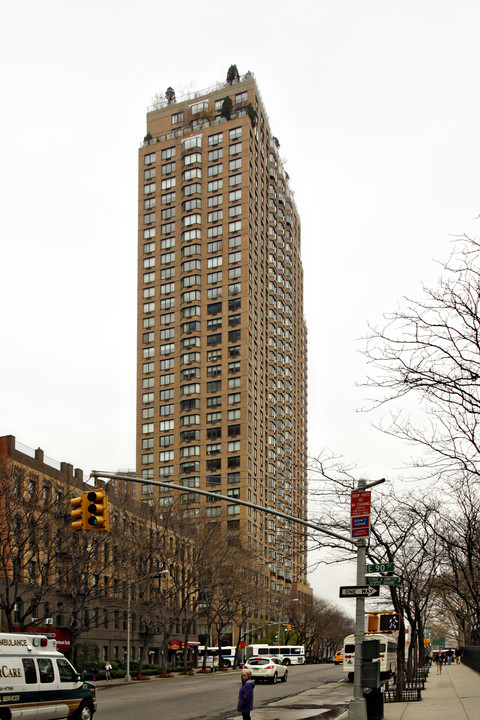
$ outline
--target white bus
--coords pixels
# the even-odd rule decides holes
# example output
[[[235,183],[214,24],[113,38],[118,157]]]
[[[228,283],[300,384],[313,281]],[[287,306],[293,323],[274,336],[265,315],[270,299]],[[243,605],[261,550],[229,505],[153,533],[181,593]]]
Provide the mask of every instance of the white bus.
[[[388,679],[396,674],[397,656],[397,642],[394,636],[375,633],[366,633],[364,640],[378,640],[380,643],[380,679]],[[354,676],[355,642],[355,635],[349,635],[344,639],[343,656],[343,672],[348,674],[348,680],[353,682]]]
[[[234,663],[236,647],[234,646],[221,646],[222,664],[225,667],[231,667]],[[219,661],[219,651],[218,646],[207,646],[206,651],[207,656],[206,663],[206,667],[218,667]],[[198,666],[203,667],[203,660],[205,652],[205,646],[199,646],[198,651]]]
[[[253,644],[246,647],[246,657],[247,661],[251,657],[259,655],[279,655],[282,657],[282,661],[285,665],[298,664],[303,664],[305,661],[305,650],[304,646],[290,645],[277,645]]]

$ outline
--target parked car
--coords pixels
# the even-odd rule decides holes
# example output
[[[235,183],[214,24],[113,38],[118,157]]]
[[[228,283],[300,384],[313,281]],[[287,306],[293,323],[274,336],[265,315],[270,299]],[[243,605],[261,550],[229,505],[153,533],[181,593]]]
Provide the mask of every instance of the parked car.
[[[333,655],[326,657],[325,662],[328,664],[333,664],[334,662],[334,657]]]
[[[277,656],[254,656],[249,659],[242,667],[249,670],[252,672],[252,678],[256,681],[268,681],[275,684],[278,680],[286,682],[288,675],[288,669]]]
[[[342,664],[343,662],[343,650],[340,650],[335,653],[334,660],[335,665]]]

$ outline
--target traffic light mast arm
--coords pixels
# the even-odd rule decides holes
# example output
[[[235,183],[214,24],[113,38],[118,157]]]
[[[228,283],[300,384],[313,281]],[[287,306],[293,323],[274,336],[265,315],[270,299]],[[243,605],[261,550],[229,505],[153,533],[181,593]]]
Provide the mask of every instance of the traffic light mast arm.
[[[241,505],[289,520],[318,531],[324,534],[353,545],[357,545],[357,540],[353,540],[347,536],[341,535],[314,523],[279,511],[250,502],[221,495],[216,493],[195,488],[195,494],[203,495],[215,498],[217,500],[224,500],[230,504]],[[158,481],[151,479],[146,480],[141,478],[94,470],[90,473],[90,477],[96,480],[100,478],[120,480],[142,484],[156,485],[160,487],[181,491],[185,493],[188,489],[186,487],[167,482]]]

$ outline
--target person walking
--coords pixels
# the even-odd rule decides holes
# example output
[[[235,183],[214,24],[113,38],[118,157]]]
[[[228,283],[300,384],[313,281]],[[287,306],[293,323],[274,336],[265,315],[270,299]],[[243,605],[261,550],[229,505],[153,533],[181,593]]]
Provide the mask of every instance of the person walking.
[[[455,658],[456,664],[460,664],[461,659],[462,655],[459,645],[457,648],[455,650]]]
[[[439,651],[436,656],[435,661],[437,669],[437,675],[441,675],[442,673],[442,667],[444,662],[444,658],[443,653]]]
[[[98,663],[95,661],[92,666],[91,671],[94,683],[96,681],[98,672]]]
[[[251,720],[250,712],[253,710],[253,694],[255,684],[252,678],[252,672],[247,669],[243,669],[241,675],[241,680],[242,684],[239,691],[237,711],[241,712],[243,720]]]
[[[105,666],[106,677],[106,681],[111,681],[112,679],[111,673],[112,669],[112,665],[110,664],[108,660],[107,659]]]

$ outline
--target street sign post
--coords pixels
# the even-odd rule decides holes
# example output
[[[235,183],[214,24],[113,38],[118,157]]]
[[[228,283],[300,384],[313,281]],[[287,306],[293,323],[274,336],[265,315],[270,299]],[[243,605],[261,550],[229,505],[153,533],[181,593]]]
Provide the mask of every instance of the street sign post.
[[[398,586],[400,583],[400,578],[397,576],[372,576],[370,577],[366,577],[366,582],[368,586],[378,586],[382,585],[387,586]]]
[[[355,491],[351,493],[351,517],[354,517],[366,515],[370,515],[371,509],[371,491]]]
[[[370,533],[370,514],[365,516],[359,516],[351,518],[351,537],[353,538],[368,537]]]
[[[390,562],[391,563],[382,563],[370,565],[366,565],[366,573],[385,572],[392,572],[395,570],[394,563]]]
[[[349,598],[370,597],[379,596],[379,587],[367,586],[344,586],[340,588],[339,598]]]

